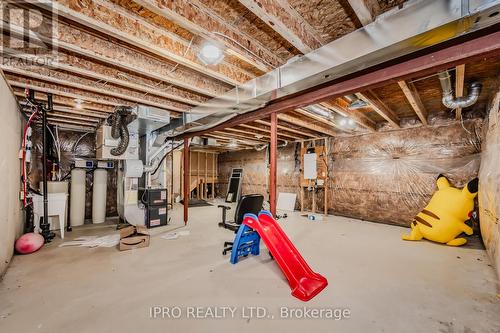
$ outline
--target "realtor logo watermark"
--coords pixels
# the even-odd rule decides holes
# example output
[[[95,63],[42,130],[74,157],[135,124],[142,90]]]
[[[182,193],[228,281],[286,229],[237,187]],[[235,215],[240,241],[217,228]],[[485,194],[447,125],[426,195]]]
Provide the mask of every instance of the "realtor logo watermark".
[[[280,319],[313,319],[332,320],[337,321],[351,318],[351,311],[347,308],[334,308],[282,307],[274,311],[261,306],[245,306],[241,307],[233,306],[187,306],[183,307],[177,306],[152,306],[149,310],[149,317],[152,319],[168,319],[172,320],[179,319],[189,319],[193,320],[208,319]]]
[[[57,13],[51,0],[36,1],[30,0],[1,0],[0,5],[0,36],[1,40],[0,47],[0,54],[2,57],[2,65],[12,65],[16,63],[22,62],[27,65],[34,65],[41,66],[48,65],[55,57],[57,50],[57,43],[55,43],[55,34]]]

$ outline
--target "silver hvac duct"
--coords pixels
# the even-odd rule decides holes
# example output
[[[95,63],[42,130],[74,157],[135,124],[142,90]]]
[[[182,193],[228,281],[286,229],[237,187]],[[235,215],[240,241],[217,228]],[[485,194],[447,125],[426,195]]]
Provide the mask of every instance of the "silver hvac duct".
[[[450,76],[448,71],[443,71],[438,74],[441,85],[443,91],[443,95],[442,100],[443,105],[450,109],[465,108],[470,106],[476,103],[479,97],[481,91],[482,85],[478,82],[474,82],[470,84],[469,91],[469,95],[465,97],[454,97],[451,80]]]
[[[170,137],[184,133],[209,129],[238,115],[262,108],[272,101],[306,90],[342,77],[409,54],[471,32],[477,31],[500,22],[500,15],[494,15],[500,8],[500,0],[413,0],[405,3],[402,8],[396,8],[381,15],[373,22],[305,55],[292,60],[268,73],[240,85],[221,96],[212,99],[192,109],[190,114],[196,118],[192,123],[187,118],[178,126],[165,129]]]
[[[329,110],[319,105],[312,105],[305,108],[308,111],[326,119],[332,119],[333,117],[332,111]]]

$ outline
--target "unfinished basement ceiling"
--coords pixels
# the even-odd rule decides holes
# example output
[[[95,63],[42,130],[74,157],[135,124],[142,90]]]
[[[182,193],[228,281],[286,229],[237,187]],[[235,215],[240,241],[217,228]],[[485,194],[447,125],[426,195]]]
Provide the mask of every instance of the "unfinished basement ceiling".
[[[53,93],[57,112],[50,123],[65,125],[81,125],[85,130],[95,126],[77,118],[85,111],[88,117],[100,121],[118,105],[134,105],[138,103],[157,107],[170,111],[175,117],[212,97],[221,95],[233,87],[268,71],[302,53],[288,35],[271,22],[262,19],[262,10],[272,16],[274,8],[267,7],[268,3],[285,9],[286,14],[292,14],[291,19],[284,21],[286,28],[302,38],[313,36],[316,42],[307,46],[313,49],[353,31],[356,25],[355,10],[345,1],[259,1],[261,12],[252,9],[248,1],[216,1],[210,0],[180,1],[138,0],[134,1],[114,0],[56,0],[58,12],[57,31],[54,36],[58,43],[58,51],[55,61],[48,66],[29,65],[34,56],[30,50],[17,56],[17,60],[3,62],[2,69],[19,100],[23,101],[23,90],[28,87],[37,91],[37,99],[43,99],[46,92]],[[215,66],[206,66],[199,61],[197,54],[202,44],[209,39],[226,46],[224,61]],[[13,45],[19,44],[20,36],[15,34],[22,25],[22,16],[10,18],[10,31],[4,30]],[[35,1],[33,6],[48,16],[49,10],[43,1]],[[82,110],[75,108],[75,100],[82,102]],[[43,31],[40,36],[50,38],[49,32]],[[74,117],[70,124],[67,117]],[[297,25],[305,28],[297,31]],[[67,114],[66,118],[58,116]]]
[[[276,1],[232,0],[226,1],[204,0],[183,1],[137,0],[56,0],[58,12],[57,31],[54,36],[58,43],[56,58],[47,67],[29,63],[35,55],[30,49],[2,63],[1,68],[21,104],[25,105],[24,88],[35,89],[37,99],[43,101],[48,93],[54,93],[55,111],[48,122],[72,129],[93,130],[119,105],[132,105],[142,104],[166,110],[175,118],[212,98],[223,94],[238,85],[263,74],[299,55],[315,49],[335,40],[373,21],[380,15],[390,15],[406,1],[370,1],[360,7],[361,2],[344,0],[282,0]],[[340,98],[279,115],[281,140],[292,141],[328,136],[347,135],[377,130],[382,127],[395,127],[404,118],[417,118],[416,113],[398,82],[360,94],[371,99],[366,107],[353,110],[348,107],[352,101],[347,98]],[[267,142],[269,138],[269,120],[262,120],[211,134],[220,142],[239,141],[244,148]],[[483,91],[478,102],[467,111],[484,109],[499,71],[499,61],[474,63],[466,68],[464,77],[458,78],[466,84],[476,79],[483,84]],[[441,103],[441,90],[437,76],[407,80],[421,100],[426,114],[449,112]],[[224,48],[225,58],[217,65],[207,66],[198,59],[200,49],[206,41],[214,41]],[[5,36],[15,46],[21,35],[16,35],[22,25],[22,17],[10,17],[10,37]],[[48,15],[49,10],[43,1],[35,1],[33,7]],[[42,31],[41,36],[49,39],[48,31]],[[350,127],[343,126],[348,120]]]

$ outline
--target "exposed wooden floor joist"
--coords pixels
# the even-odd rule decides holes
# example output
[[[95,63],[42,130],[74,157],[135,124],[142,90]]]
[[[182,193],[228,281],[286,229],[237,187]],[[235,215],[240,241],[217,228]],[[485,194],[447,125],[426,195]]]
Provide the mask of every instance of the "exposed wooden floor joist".
[[[85,84],[75,82],[68,80],[57,78],[57,72],[49,72],[45,75],[39,74],[34,70],[30,71],[26,71],[21,69],[0,65],[4,72],[18,74],[26,77],[64,86],[74,88],[78,90],[87,91],[102,95],[114,97],[146,105],[154,106],[166,110],[178,112],[185,112],[189,110],[189,106],[178,104],[168,104],[160,102],[160,100],[156,98],[151,98],[147,95],[135,92],[134,91],[116,92],[117,89],[108,89],[106,85],[96,86],[97,85],[92,86],[92,81]],[[80,78],[80,82],[84,81]]]
[[[461,65],[456,66],[455,77],[455,97],[463,97],[464,91],[465,69],[465,64],[461,64]],[[462,108],[458,107],[455,111],[457,120],[461,120],[462,116]]]
[[[428,125],[427,117],[428,113],[424,106],[416,89],[413,83],[404,81],[398,81],[398,83],[406,97],[411,106],[421,121],[423,125]]]
[[[384,104],[384,102],[379,99],[373,92],[369,91],[365,91],[361,93],[355,93],[359,98],[367,102],[370,106],[372,108],[395,128],[400,128],[400,120],[398,116]]]
[[[304,19],[296,10],[291,7],[287,0],[239,0],[239,1],[286,40],[296,47],[300,51],[305,54],[320,47],[325,42],[321,37]]]
[[[260,70],[267,71],[283,63],[283,60],[279,58],[258,41],[246,34],[239,31],[238,27],[226,22],[216,14],[196,0],[192,0],[188,2],[180,0],[174,0],[166,2],[158,0],[133,0],[137,3],[153,12],[170,20],[192,32],[218,41],[232,49],[236,54],[240,54],[247,61],[254,63]],[[225,36],[229,37],[229,40],[224,37]]]
[[[231,85],[237,85],[246,81],[251,78],[245,73],[237,73],[240,69],[222,64],[215,70],[206,66],[200,62],[192,50],[188,50],[188,45],[179,41],[179,38],[174,38],[157,27],[153,27],[139,17],[124,13],[119,7],[107,1],[95,0],[88,0],[84,6],[75,5],[75,0],[56,0],[53,4],[59,15],[107,35],[142,49],[196,71]],[[47,5],[44,0],[40,0],[36,3],[43,8]]]

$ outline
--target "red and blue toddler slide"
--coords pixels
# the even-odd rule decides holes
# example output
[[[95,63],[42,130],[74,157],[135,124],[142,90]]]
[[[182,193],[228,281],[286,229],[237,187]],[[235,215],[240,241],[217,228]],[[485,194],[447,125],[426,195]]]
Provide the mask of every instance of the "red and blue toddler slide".
[[[326,278],[312,270],[273,217],[271,213],[267,211],[261,211],[258,216],[251,214],[245,214],[243,222],[236,235],[231,256],[231,263],[236,264],[239,256],[251,254],[258,255],[259,249],[260,237],[262,239],[287,279],[292,290],[292,295],[303,301],[307,301],[311,299],[323,290],[329,284]]]

